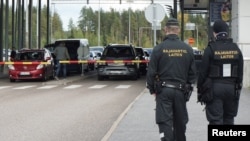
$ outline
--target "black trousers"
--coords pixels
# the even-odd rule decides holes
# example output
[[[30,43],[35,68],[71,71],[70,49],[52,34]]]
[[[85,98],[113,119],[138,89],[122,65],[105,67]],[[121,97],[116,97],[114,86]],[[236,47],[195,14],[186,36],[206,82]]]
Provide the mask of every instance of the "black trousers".
[[[163,88],[161,93],[156,96],[156,123],[158,124],[161,140],[162,141],[186,141],[186,137],[185,135],[186,129],[186,125],[188,121],[188,114],[186,106],[186,102],[184,96],[183,91],[177,89],[171,88]]]
[[[238,111],[239,100],[236,96],[235,98],[235,84],[225,84],[217,82],[213,84],[213,100],[210,102],[206,104],[206,115],[207,119],[209,122],[209,124],[216,125],[233,125],[234,123],[234,119],[237,115]]]

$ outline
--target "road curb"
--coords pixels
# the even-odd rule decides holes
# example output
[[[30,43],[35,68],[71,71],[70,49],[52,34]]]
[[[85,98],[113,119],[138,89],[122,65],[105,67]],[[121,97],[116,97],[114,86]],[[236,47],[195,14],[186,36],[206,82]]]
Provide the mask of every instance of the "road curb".
[[[135,98],[136,99],[132,101],[125,110],[121,113],[117,119],[113,124],[109,130],[101,140],[102,141],[108,141],[111,136],[118,126],[119,124],[125,116],[135,103],[138,99],[140,99],[141,96],[146,93],[147,88],[146,88]]]

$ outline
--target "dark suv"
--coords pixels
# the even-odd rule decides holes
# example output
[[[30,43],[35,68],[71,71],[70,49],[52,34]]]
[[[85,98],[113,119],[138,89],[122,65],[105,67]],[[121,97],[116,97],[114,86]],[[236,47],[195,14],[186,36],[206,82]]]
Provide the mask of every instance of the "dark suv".
[[[108,78],[111,76],[127,76],[131,79],[133,80],[137,80],[140,77],[139,64],[138,62],[132,60],[138,60],[140,59],[136,56],[136,52],[134,46],[126,44],[112,44],[105,47],[105,48],[99,62],[98,61],[97,68],[98,76],[98,80],[103,80],[104,78]]]

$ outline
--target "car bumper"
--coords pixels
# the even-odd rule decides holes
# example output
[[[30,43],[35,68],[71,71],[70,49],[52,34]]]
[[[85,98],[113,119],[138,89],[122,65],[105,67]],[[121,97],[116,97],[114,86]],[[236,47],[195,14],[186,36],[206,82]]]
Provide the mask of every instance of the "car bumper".
[[[25,71],[9,70],[9,78],[12,79],[42,79],[44,74],[44,70],[40,70],[26,71]]]
[[[132,67],[99,67],[98,70],[98,75],[101,76],[133,76],[137,75],[137,69]]]

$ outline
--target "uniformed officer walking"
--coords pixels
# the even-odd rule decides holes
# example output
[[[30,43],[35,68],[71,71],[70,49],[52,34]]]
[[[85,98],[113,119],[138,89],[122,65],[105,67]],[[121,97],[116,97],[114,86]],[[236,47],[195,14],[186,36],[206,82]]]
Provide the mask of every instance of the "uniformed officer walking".
[[[167,22],[164,28],[166,35],[163,42],[154,47],[149,64],[148,68],[147,79],[147,87],[152,95],[154,95],[156,100],[156,123],[158,124],[160,135],[161,141],[186,141],[186,137],[185,135],[186,129],[186,125],[188,121],[188,114],[186,104],[192,92],[191,85],[195,83],[196,77],[196,68],[194,58],[193,50],[190,46],[179,39],[178,35],[180,31],[179,24],[177,20],[171,17]]]
[[[222,20],[216,20],[213,26],[213,33],[216,41],[210,41],[204,52],[197,84],[198,92],[198,101],[206,104],[206,115],[207,119],[211,125],[230,125],[234,124],[234,118],[236,117],[238,110],[239,99],[240,95],[240,91],[242,87],[243,73],[243,58],[241,50],[238,47],[236,43],[233,43],[232,39],[228,38],[228,25]]]

